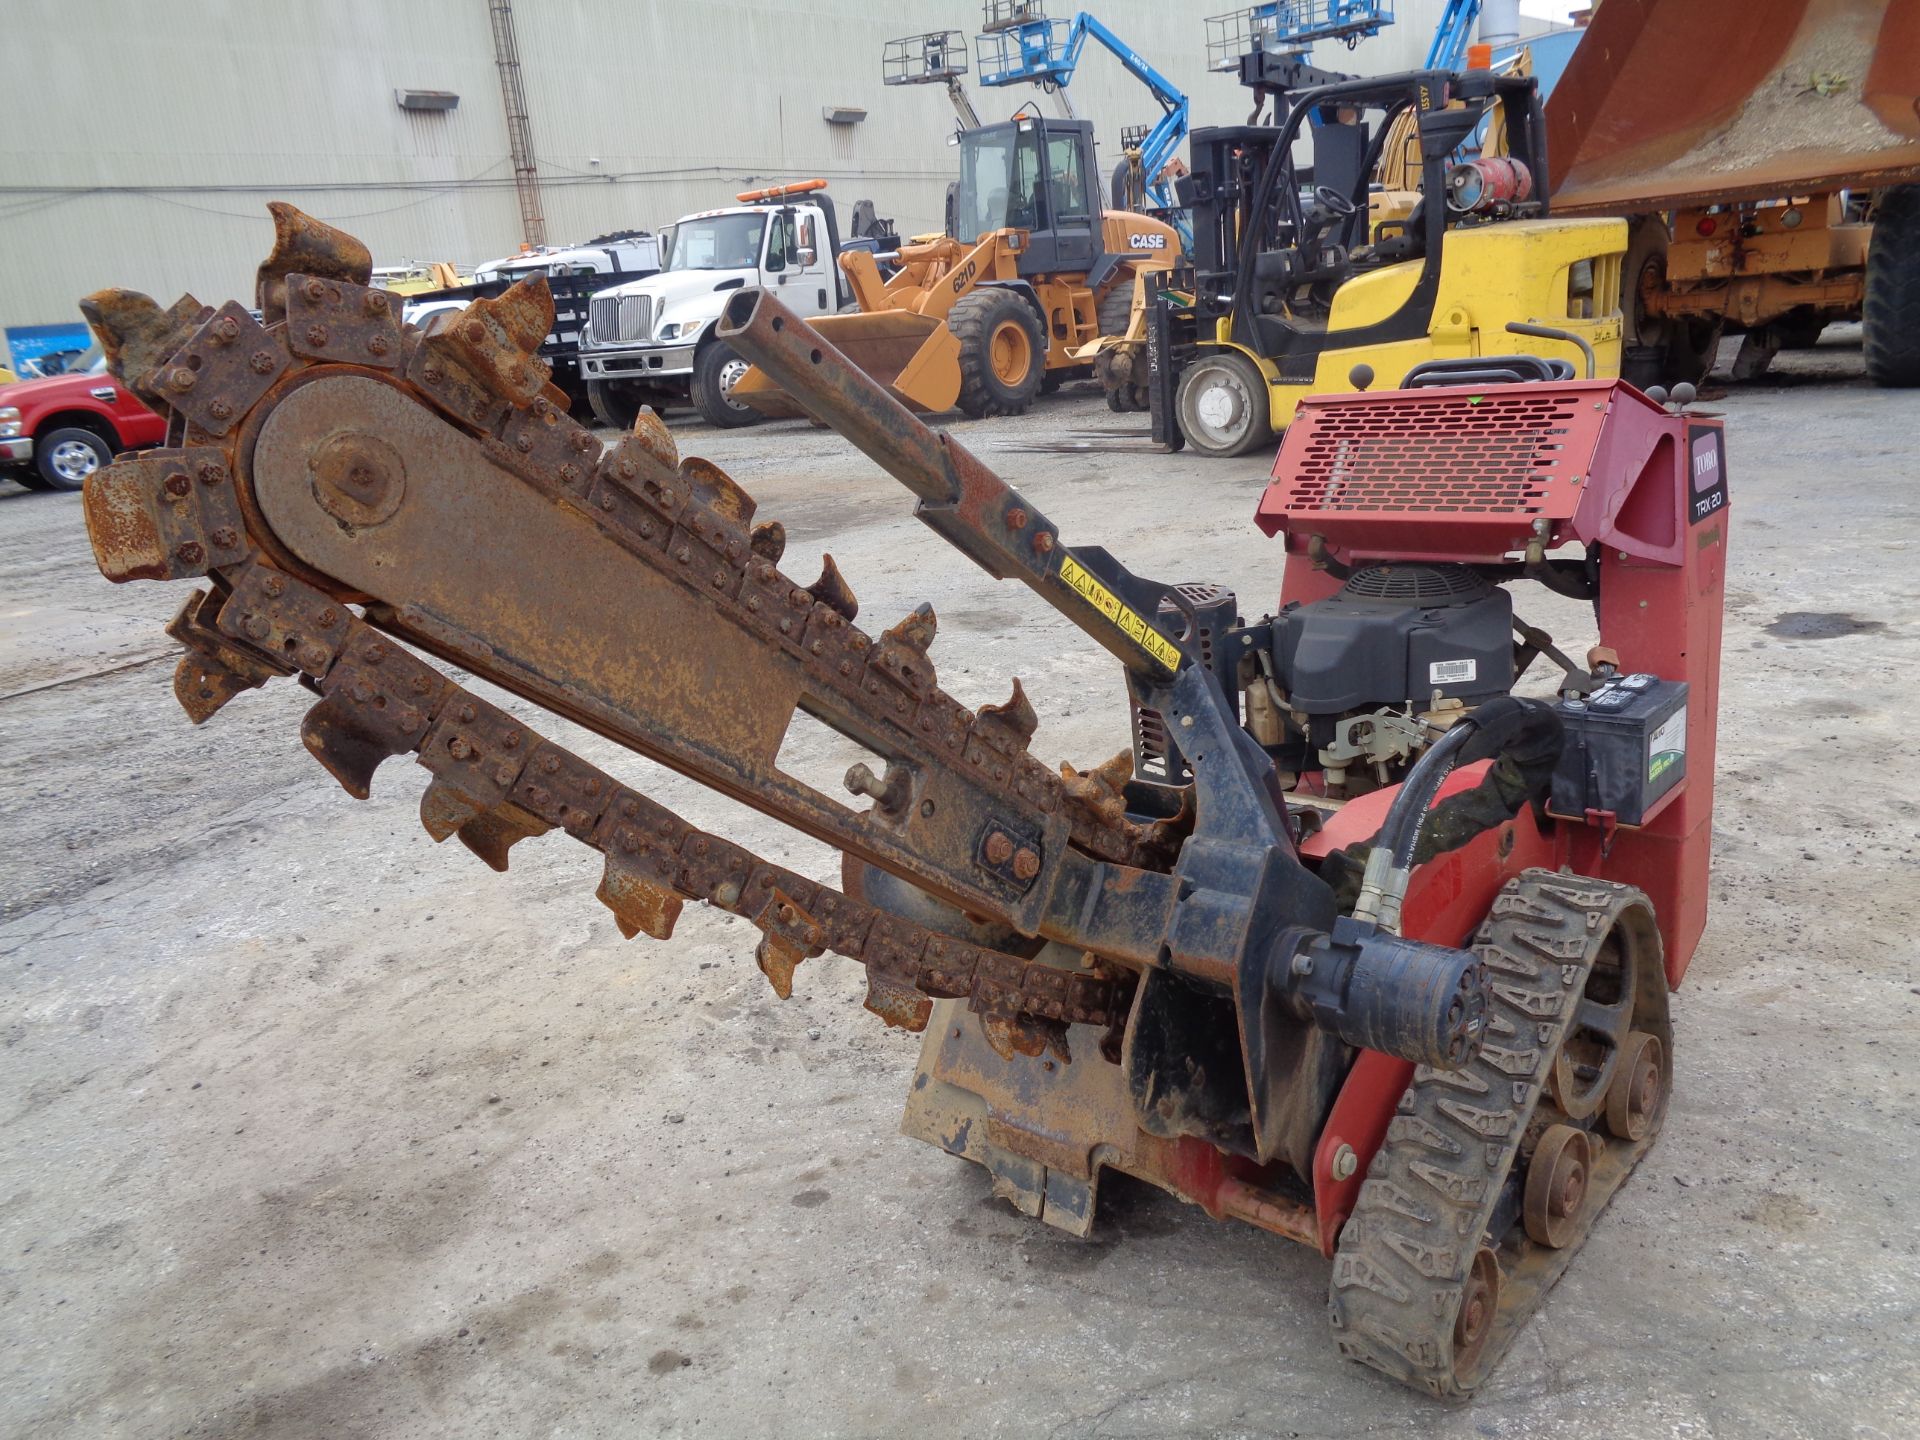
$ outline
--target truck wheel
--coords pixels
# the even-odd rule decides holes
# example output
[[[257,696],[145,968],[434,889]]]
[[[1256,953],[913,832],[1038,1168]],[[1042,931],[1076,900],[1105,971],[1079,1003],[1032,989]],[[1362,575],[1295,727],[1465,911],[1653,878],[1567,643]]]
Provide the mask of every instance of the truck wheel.
[[[720,428],[738,428],[759,423],[763,417],[749,406],[732,398],[733,387],[751,366],[729,346],[718,341],[710,344],[696,356],[691,386],[694,405],[709,423]]]
[[[49,490],[76,491],[82,488],[87,477],[111,462],[113,453],[111,444],[93,431],[76,427],[56,429],[36,438],[34,447],[35,465],[38,477]]]
[[[1201,454],[1218,457],[1241,456],[1273,440],[1267,379],[1248,357],[1238,351],[1224,350],[1202,355],[1189,365],[1179,380],[1176,404],[1179,425],[1187,440]]]
[[[629,387],[618,381],[590,380],[586,382],[588,402],[593,415],[600,425],[623,432],[630,432],[641,408],[641,402]]]
[[[1880,197],[1876,210],[1868,257],[1863,319],[1863,345],[1867,375],[1877,385],[1893,387],[1920,386],[1920,184],[1892,187]]]
[[[966,295],[952,307],[947,324],[958,340],[961,380],[958,407],[971,418],[1025,413],[1039,392],[1044,368],[1044,342],[1038,318],[1024,299],[1005,291],[985,290]]]

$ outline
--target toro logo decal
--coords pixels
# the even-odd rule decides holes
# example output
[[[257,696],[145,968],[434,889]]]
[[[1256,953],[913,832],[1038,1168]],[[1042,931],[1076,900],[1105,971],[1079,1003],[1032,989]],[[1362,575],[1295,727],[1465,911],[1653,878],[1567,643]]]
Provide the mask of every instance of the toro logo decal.
[[[961,270],[956,273],[951,282],[952,292],[957,295],[961,293],[972,280],[977,272],[977,261],[969,261]]]
[[[1697,525],[1727,506],[1728,490],[1721,431],[1717,428],[1700,427],[1691,434],[1689,444],[1691,490],[1689,509],[1690,524]]]
[[[1134,250],[1163,250],[1166,246],[1166,236],[1158,234],[1135,234],[1128,237],[1128,248]]]

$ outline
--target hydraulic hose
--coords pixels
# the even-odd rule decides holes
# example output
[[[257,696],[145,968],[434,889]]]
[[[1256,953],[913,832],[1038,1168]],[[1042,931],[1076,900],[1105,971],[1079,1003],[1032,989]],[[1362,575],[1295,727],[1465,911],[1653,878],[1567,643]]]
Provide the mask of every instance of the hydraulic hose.
[[[1525,771],[1543,781],[1560,746],[1561,723],[1550,702],[1508,696],[1488,702],[1456,724],[1414,764],[1396,795],[1369,854],[1354,917],[1397,933],[1400,907],[1416,859],[1421,832],[1441,785],[1460,762],[1511,754]]]

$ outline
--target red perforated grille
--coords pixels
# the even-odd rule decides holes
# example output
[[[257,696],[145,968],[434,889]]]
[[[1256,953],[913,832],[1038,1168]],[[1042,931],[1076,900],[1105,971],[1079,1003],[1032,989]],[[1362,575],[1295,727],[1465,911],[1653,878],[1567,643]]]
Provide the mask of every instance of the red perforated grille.
[[[1528,516],[1540,513],[1552,481],[1567,478],[1565,442],[1581,396],[1561,393],[1481,395],[1456,391],[1352,405],[1313,407],[1303,444],[1284,448],[1281,462],[1293,473],[1279,476],[1288,512],[1382,511],[1412,513],[1460,513]]]

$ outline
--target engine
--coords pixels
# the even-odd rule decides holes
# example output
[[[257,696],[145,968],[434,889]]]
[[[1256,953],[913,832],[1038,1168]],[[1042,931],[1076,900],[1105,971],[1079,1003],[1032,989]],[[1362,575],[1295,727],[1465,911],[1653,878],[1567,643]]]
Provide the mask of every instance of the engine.
[[[1224,685],[1242,690],[1244,725],[1286,776],[1321,771],[1328,795],[1352,795],[1397,781],[1418,753],[1472,707],[1510,692],[1516,680],[1512,597],[1466,564],[1401,564],[1356,568],[1337,593],[1322,600],[1287,605],[1278,614],[1241,626],[1234,620],[1232,594],[1216,587],[1183,587],[1213,667]],[[1187,771],[1158,716],[1135,705],[1135,763],[1139,778],[1166,784],[1182,784]],[[1174,628],[1181,622],[1162,611]]]

